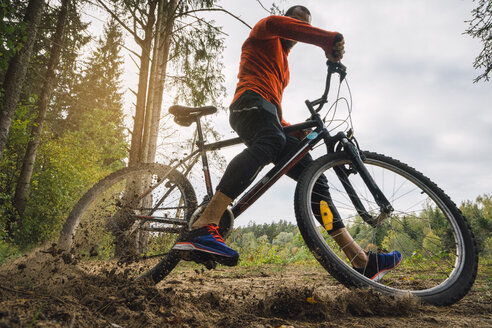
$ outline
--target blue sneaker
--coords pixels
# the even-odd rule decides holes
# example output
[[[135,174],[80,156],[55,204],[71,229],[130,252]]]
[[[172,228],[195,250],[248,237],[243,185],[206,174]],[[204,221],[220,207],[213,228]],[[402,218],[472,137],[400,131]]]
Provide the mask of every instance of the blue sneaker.
[[[381,280],[386,273],[393,269],[401,263],[402,257],[401,253],[397,251],[395,251],[388,253],[375,253],[371,252],[367,254],[369,258],[366,267],[362,268],[353,268],[358,272],[368,278],[376,282]]]
[[[211,260],[224,265],[230,266],[234,266],[238,264],[239,254],[234,250],[226,245],[222,237],[219,232],[219,227],[215,224],[210,224],[204,227],[190,231],[173,246],[172,250],[177,251],[183,260],[192,260],[199,263],[205,263]]]

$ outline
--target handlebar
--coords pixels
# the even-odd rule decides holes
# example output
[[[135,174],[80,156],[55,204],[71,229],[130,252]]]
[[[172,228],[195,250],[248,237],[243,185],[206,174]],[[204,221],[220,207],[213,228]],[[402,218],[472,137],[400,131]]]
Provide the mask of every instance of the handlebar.
[[[331,81],[331,77],[333,73],[338,73],[340,77],[340,83],[345,79],[347,73],[346,72],[347,69],[346,66],[339,62],[331,62],[329,59],[326,63],[328,67],[326,80],[325,89],[322,97],[318,99],[311,102],[307,101],[306,102],[310,111],[313,110],[312,114],[320,112],[324,105],[327,101],[327,97],[330,87]],[[320,105],[314,110],[313,106],[317,106],[315,105]]]

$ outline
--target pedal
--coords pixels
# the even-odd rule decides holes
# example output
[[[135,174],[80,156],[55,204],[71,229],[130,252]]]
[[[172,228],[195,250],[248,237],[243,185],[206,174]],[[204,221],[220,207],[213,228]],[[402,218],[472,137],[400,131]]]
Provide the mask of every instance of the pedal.
[[[192,261],[193,261],[199,264],[203,264],[208,270],[215,269],[217,265],[217,262],[215,261],[209,256],[205,253],[193,252],[191,254]]]
[[[202,263],[206,268],[206,269],[211,270],[216,268],[217,264],[217,262],[212,260],[208,260],[210,261],[206,261]]]
[[[179,251],[178,253],[180,258],[183,260],[188,261],[192,261],[199,264],[203,264],[208,270],[215,269],[218,263],[205,253],[198,252],[192,251]]]
[[[181,260],[188,261],[193,261],[192,254],[192,252],[190,251],[184,251],[180,250],[178,251],[174,250],[174,251]]]

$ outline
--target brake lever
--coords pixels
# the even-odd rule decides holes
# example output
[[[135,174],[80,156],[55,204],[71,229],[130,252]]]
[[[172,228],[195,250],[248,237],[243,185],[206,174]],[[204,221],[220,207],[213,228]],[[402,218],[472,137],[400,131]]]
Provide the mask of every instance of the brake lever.
[[[342,82],[345,78],[347,74],[347,67],[340,62],[332,62],[328,60],[327,63],[332,74],[333,73],[338,73],[340,77],[340,82]]]
[[[337,64],[339,64],[336,69],[335,72],[337,72],[339,74],[340,78],[340,83],[345,79],[347,72],[346,73],[346,68],[343,64],[339,63]]]

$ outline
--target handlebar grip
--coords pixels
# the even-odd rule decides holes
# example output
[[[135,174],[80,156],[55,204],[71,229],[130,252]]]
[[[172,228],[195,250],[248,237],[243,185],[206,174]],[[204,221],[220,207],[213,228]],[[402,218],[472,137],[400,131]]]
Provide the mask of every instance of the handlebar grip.
[[[341,33],[337,33],[334,39],[334,43],[333,41],[334,44],[343,40],[343,35]]]
[[[342,34],[341,33],[337,33],[334,39],[333,44],[334,45],[338,43],[339,42],[343,41],[343,39],[344,39]],[[337,51],[333,50],[332,49],[332,54],[334,57],[338,57],[340,55]]]

